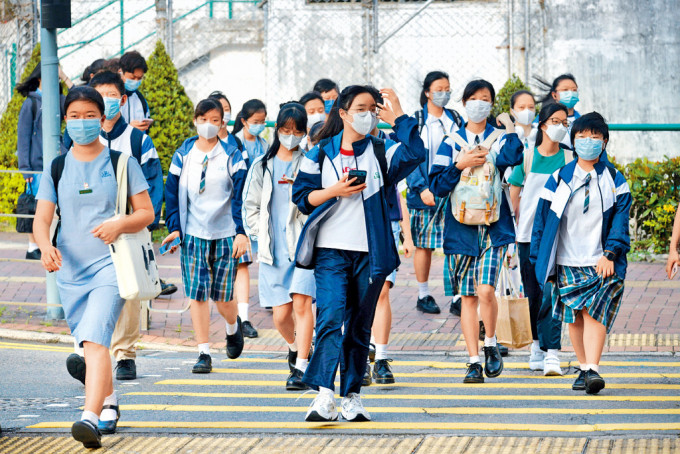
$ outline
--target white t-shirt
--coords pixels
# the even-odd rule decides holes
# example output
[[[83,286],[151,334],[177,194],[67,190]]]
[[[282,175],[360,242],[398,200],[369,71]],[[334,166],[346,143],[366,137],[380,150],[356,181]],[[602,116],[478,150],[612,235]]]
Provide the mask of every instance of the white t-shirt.
[[[188,201],[186,233],[192,236],[208,240],[232,237],[237,233],[231,210],[231,196],[233,192],[233,184],[229,170],[229,157],[218,142],[210,152],[206,153],[198,149],[195,144],[191,150],[187,159],[188,170]],[[207,154],[208,162],[206,171],[205,188],[203,193],[199,192],[204,159]]]
[[[584,214],[585,190],[584,184],[587,173],[577,164],[570,185],[573,194],[566,207],[560,221],[559,234],[556,256],[557,265],[580,267],[595,266],[603,254],[601,237],[602,231],[602,202],[597,175],[594,169],[591,173],[589,205],[588,211]]]
[[[324,220],[317,236],[315,247],[368,252],[368,242],[364,210],[362,192],[348,197],[340,197],[331,214]],[[342,175],[357,168],[354,153],[341,150]]]

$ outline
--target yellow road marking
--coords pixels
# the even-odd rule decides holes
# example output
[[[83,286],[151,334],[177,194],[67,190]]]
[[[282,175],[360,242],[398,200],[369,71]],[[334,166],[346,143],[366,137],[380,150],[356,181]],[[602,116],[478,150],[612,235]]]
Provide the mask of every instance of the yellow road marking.
[[[534,388],[551,389],[571,389],[571,383],[557,383],[553,384],[543,383],[502,383],[495,383],[469,384],[463,383],[400,383],[389,385],[372,384],[373,387],[404,388],[480,388],[484,389],[495,388],[507,388],[530,389]],[[154,383],[157,385],[188,385],[211,386],[274,386],[278,387],[282,386],[281,381],[253,380],[234,380],[194,379],[167,379]],[[674,384],[607,384],[607,388],[614,389],[653,389],[680,390],[680,385]]]
[[[614,401],[637,402],[675,402],[680,401],[680,396],[624,396],[618,395],[614,396],[608,395],[589,396],[583,395],[467,395],[394,394],[362,394],[362,400],[463,400],[522,401],[526,400],[537,401],[541,400],[550,401]],[[228,398],[251,398],[274,399],[295,399],[302,398],[311,399],[315,398],[316,394],[282,393],[218,393],[196,392],[140,392],[123,393],[127,396],[162,396],[185,397]]]
[[[28,344],[16,343],[0,342],[0,349],[7,349],[28,350],[45,351],[68,352],[73,352],[73,347],[64,347],[52,345],[42,344]]]
[[[233,421],[218,421],[200,422],[178,421],[120,421],[118,427],[141,428],[226,429],[329,429],[398,430],[407,431],[450,430],[459,431],[464,430],[485,431],[574,432],[627,431],[680,431],[680,423],[580,424],[576,425],[560,424],[480,423],[467,423],[459,422],[445,423],[429,422],[425,423],[411,422],[330,422],[326,423],[296,422]],[[62,422],[44,422],[29,426],[28,429],[70,428],[73,424],[72,420]]]
[[[675,408],[661,409],[642,408],[616,409],[530,408],[521,407],[513,408],[481,407],[449,407],[445,408],[429,407],[366,407],[366,410],[372,413],[406,413],[429,414],[453,414],[466,415],[489,414],[578,414],[601,415],[626,415],[630,414],[649,415],[675,415],[680,414],[680,409]],[[307,411],[307,406],[244,406],[222,405],[173,405],[151,404],[130,404],[121,406],[121,410],[138,411],[202,412],[281,412],[288,413],[303,412]]]

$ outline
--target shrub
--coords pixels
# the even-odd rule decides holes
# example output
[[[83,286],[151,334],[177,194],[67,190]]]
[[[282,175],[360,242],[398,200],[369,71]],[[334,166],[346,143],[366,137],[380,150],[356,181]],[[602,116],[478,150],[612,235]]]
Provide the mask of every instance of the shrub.
[[[159,39],[152,54],[147,60],[148,70],[144,78],[140,89],[147,100],[154,122],[149,131],[160,158],[164,172],[168,171],[172,156],[185,139],[195,134],[193,126],[193,105],[179,81],[177,71],[161,41]]]
[[[512,76],[497,93],[491,114],[494,116],[498,116],[501,112],[509,112],[510,108],[510,98],[517,90],[527,90],[531,91],[530,89],[517,75],[513,74]],[[538,113],[539,107],[537,104],[536,110]]]

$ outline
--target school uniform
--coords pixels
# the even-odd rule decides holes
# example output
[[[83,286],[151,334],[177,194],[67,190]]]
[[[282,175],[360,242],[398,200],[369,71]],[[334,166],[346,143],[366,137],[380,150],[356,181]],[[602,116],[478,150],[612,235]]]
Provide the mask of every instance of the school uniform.
[[[66,155],[63,171],[58,181],[58,201],[51,172],[45,172],[36,198],[58,204],[61,222],[56,244],[62,256],[62,267],[56,274],[57,286],[67,322],[76,341],[80,346],[86,341],[109,347],[116,322],[125,302],[119,294],[115,270],[108,246],[101,239],[93,237],[91,230],[115,215],[117,191],[116,171],[112,165],[109,149],[105,148],[94,160],[88,162],[76,160],[71,152]],[[148,186],[137,160],[129,159],[128,164],[128,195],[132,196],[147,190]]]
[[[243,198],[246,225],[248,234],[259,241],[259,263],[258,284],[260,305],[264,307],[275,307],[292,302],[293,293],[315,297],[316,293],[313,270],[299,268],[295,268],[295,250],[298,238],[307,219],[291,201],[292,186],[289,179],[294,179],[298,172],[303,156],[300,149],[293,152],[292,160],[288,162],[280,160],[277,156],[268,159],[265,169],[262,165],[262,156],[256,159],[249,171]]]
[[[121,107],[120,111],[123,118],[128,124],[132,121],[140,121],[150,117],[150,110],[146,100],[139,90],[129,91],[131,90],[126,90],[127,100],[126,104]]]
[[[386,198],[387,188],[411,173],[425,158],[426,151],[418,134],[416,120],[404,115],[396,120],[394,129],[401,144],[388,139],[380,144],[379,139],[368,136],[353,144],[353,151],[341,151],[342,132],[329,140],[324,140],[304,157],[293,187],[293,199],[302,213],[311,214],[298,241],[296,256],[297,266],[315,269],[317,296],[316,348],[302,381],[315,389],[321,387],[334,389],[334,379],[339,362],[341,370],[341,396],[359,392],[366,367],[371,330],[377,301],[386,277],[398,267],[399,259],[392,232]],[[351,197],[334,198],[317,207],[310,204],[308,197],[311,192],[334,185],[352,167],[367,171],[367,189]],[[374,150],[376,145],[380,147],[384,146],[385,161],[382,165]]]
[[[206,153],[196,148],[197,136],[186,140],[174,154],[167,179],[165,191],[166,203],[166,225],[169,232],[179,231],[182,239],[181,256],[182,276],[186,297],[200,301],[210,298],[214,301],[231,301],[238,260],[232,257],[234,236],[245,233],[242,220],[242,193],[246,172],[246,166],[239,151],[219,139],[213,149]]]
[[[622,297],[627,266],[626,255],[630,248],[629,225],[629,213],[632,199],[628,185],[623,175],[610,164],[598,161],[591,172],[585,171],[574,161],[551,175],[541,193],[532,232],[531,249],[531,261],[535,264],[537,281],[543,285],[550,279],[555,280],[560,295],[553,308],[553,317],[572,324],[578,311],[585,310],[610,331],[616,317]],[[603,280],[595,271],[595,266],[603,255],[614,262],[614,275]]]
[[[515,242],[513,219],[506,197],[501,197],[500,216],[498,221],[488,226],[477,226],[461,224],[454,218],[451,208],[450,198],[445,202],[444,251],[446,256],[444,273],[445,295],[450,296],[458,294],[465,296],[473,296],[477,294],[476,286],[484,284],[496,286],[507,245]],[[460,180],[462,172],[455,164],[461,148],[450,138],[446,138],[439,147],[430,176],[430,190],[437,196],[446,197],[453,191]],[[522,160],[524,147],[515,133],[500,135],[490,148],[498,172],[501,176],[508,167],[518,165]],[[463,125],[457,132],[470,146],[481,143],[496,129],[487,123],[485,131],[478,135],[470,134]]]
[[[409,211],[413,240],[416,247],[431,249],[442,247],[444,224],[444,205],[446,201],[440,197],[435,197],[435,206],[428,206],[422,200],[420,195],[424,190],[429,189],[429,174],[432,168],[439,147],[446,135],[454,133],[462,124],[460,117],[457,112],[445,108],[440,118],[428,114],[427,104],[413,116],[419,121],[420,136],[427,150],[425,161],[419,165],[417,169],[406,178],[408,189],[406,201]]]
[[[403,219],[403,215],[398,193],[406,189],[406,184],[405,179],[392,185],[387,191],[387,202],[392,232],[397,250],[399,247],[400,235],[401,231],[401,227],[400,223]],[[380,130],[378,132],[378,138],[383,140],[390,139],[396,142],[399,141],[395,134],[387,135],[384,131]],[[397,268],[391,274],[387,276],[386,281],[390,283],[390,288],[394,286],[396,282]]]

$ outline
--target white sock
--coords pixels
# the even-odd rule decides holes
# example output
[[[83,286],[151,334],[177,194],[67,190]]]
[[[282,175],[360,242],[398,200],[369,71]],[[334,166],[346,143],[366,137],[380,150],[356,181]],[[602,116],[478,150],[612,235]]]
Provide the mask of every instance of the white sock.
[[[418,281],[418,287],[419,299],[425,298],[426,297],[430,295],[429,288],[429,284],[427,281],[422,283]]]
[[[287,343],[288,349],[293,352],[297,352],[297,346],[295,342],[291,343]]]
[[[103,421],[111,421],[116,420],[117,414],[115,410],[111,409],[103,409],[99,419]],[[117,396],[115,390],[111,395],[106,397],[103,403],[104,406],[111,405],[118,405],[118,401]]]
[[[99,420],[98,416],[94,413],[86,410],[82,412],[81,420],[86,420],[90,422],[96,427],[98,424]]]
[[[479,356],[470,356],[469,362],[470,364],[481,363],[480,358]]]
[[[74,352],[79,355],[79,356],[84,357],[84,350],[83,348],[79,346],[78,342],[74,338]]]
[[[531,349],[534,351],[536,351],[540,350],[540,342],[537,340],[533,340]]]
[[[485,336],[484,343],[484,345],[485,347],[496,346],[497,344],[496,336],[494,334],[494,336],[490,338]]]
[[[387,344],[375,344],[376,349],[375,360],[379,360],[388,359],[387,350]]]
[[[306,372],[309,360],[307,359],[297,358],[296,361],[295,368],[303,372],[303,373]]]
[[[35,243],[29,241],[28,246],[28,252],[32,252],[38,249],[38,245]]]
[[[210,343],[200,343],[202,344],[198,344],[198,348],[199,354],[203,354],[210,355]]]
[[[585,371],[589,370],[589,365],[587,364],[580,363],[579,366],[581,371]]]
[[[239,302],[237,306],[238,306],[238,314],[242,321],[248,321],[249,319],[249,304],[246,302]]]
[[[547,355],[545,356],[549,357],[558,358],[558,350],[556,349],[548,349],[547,351]]]
[[[589,364],[588,367],[589,369],[599,373],[599,365],[595,364]]]
[[[227,322],[226,323],[226,334],[228,335],[232,335],[237,333],[238,329],[238,322],[231,324]]]
[[[322,387],[319,387],[319,393],[320,395],[325,394],[329,395],[332,398],[334,398],[334,391],[330,389]]]

